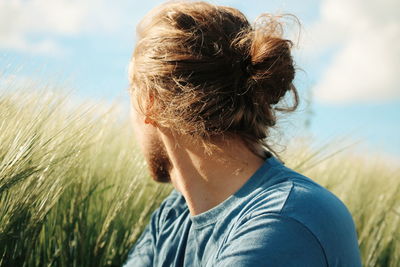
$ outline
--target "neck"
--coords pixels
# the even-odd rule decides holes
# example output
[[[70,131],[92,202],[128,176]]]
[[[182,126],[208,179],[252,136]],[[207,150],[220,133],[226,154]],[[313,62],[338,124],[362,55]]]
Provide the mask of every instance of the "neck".
[[[182,145],[182,140],[177,140],[176,136],[163,134],[162,139],[172,164],[172,169],[170,174],[172,183],[175,188],[182,193],[188,206],[191,215],[196,215],[204,212],[216,206],[240,189],[243,185],[255,172],[263,164],[264,159],[250,151],[242,141],[236,140],[223,141],[218,144],[219,150],[208,155],[202,146],[188,145]]]

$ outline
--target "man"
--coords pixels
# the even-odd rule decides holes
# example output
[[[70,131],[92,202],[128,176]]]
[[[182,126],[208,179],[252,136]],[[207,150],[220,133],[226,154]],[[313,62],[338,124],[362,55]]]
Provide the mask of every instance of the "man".
[[[289,90],[294,96],[294,109],[297,103],[297,92],[292,83],[295,73],[290,51],[292,43],[282,37],[283,27],[275,17],[263,14],[252,27],[243,14],[233,8],[217,6],[203,2],[172,2],[160,6],[149,13],[138,26],[138,41],[133,55],[130,69],[133,124],[152,176],[157,182],[171,182],[175,189],[153,214],[149,223],[130,253],[126,266],[355,266],[361,266],[354,223],[346,207],[331,193],[311,180],[286,167],[267,150],[272,151],[266,143],[269,130],[276,122],[276,112],[282,110],[281,100]]]

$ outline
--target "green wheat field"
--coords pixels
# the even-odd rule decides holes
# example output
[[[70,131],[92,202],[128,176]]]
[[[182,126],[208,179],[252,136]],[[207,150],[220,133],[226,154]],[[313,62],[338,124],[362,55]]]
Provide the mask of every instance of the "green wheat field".
[[[171,190],[171,186],[155,184],[148,176],[144,162],[135,146],[128,115],[121,112],[117,105],[90,102],[75,104],[71,96],[50,90],[46,87],[30,89],[29,84],[17,90],[11,84],[0,90],[0,266],[120,266],[124,262],[131,247],[142,231],[151,213]],[[348,207],[353,215],[357,228],[362,259],[364,266],[400,266],[400,170],[376,155],[360,155],[348,148],[343,150],[334,144],[321,149],[315,148],[311,142],[299,140],[288,146],[282,156],[286,164],[315,180],[335,193]]]

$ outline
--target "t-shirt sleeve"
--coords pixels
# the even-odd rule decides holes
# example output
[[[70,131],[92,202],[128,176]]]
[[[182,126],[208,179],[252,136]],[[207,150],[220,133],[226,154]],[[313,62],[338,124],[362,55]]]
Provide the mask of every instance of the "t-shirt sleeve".
[[[326,258],[323,249],[314,234],[309,231],[303,224],[294,219],[276,214],[264,214],[266,213],[249,217],[243,221],[232,231],[225,244],[221,247],[214,266],[233,266],[238,267],[267,266],[278,267],[283,266],[287,267],[294,266],[327,266]]]

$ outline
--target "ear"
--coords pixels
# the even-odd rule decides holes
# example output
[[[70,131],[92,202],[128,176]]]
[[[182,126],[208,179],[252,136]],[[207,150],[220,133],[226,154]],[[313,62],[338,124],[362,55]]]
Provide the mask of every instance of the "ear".
[[[155,121],[151,120],[148,116],[146,116],[144,122],[146,124],[150,124],[154,126],[156,126],[156,125]]]
[[[154,99],[153,95],[150,95],[149,100],[149,101],[146,107],[146,111],[144,123],[146,124],[150,124],[154,126],[156,126],[156,124],[154,120],[150,119],[150,118],[153,113],[152,109],[154,104]]]

